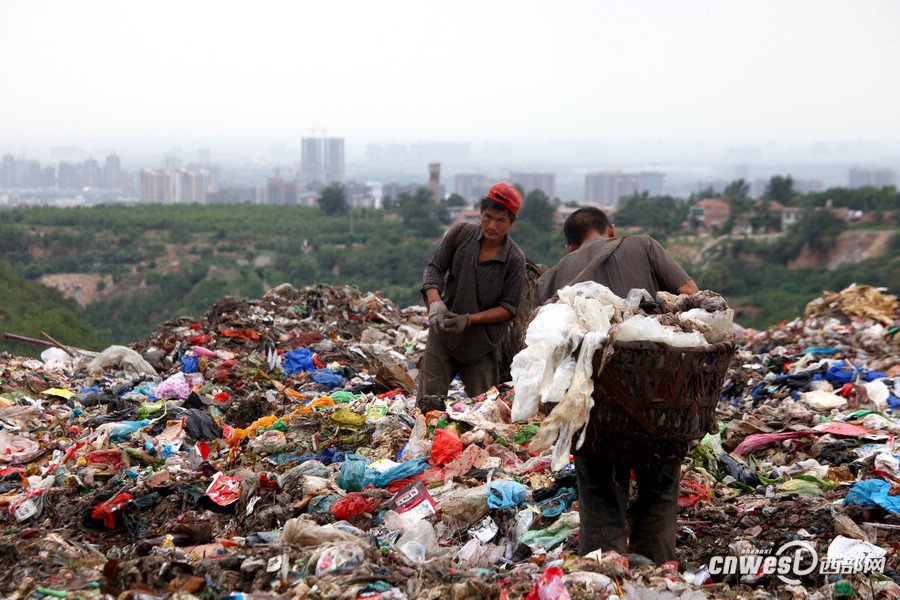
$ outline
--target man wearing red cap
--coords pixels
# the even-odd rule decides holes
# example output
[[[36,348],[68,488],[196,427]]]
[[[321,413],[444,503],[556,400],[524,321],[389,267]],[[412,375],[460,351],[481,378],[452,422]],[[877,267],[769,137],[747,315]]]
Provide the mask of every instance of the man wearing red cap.
[[[450,383],[456,375],[460,376],[468,396],[477,396],[499,383],[499,366],[502,343],[507,331],[509,319],[515,318],[525,283],[525,256],[508,234],[509,229],[514,226],[522,201],[521,192],[506,183],[497,183],[481,202],[481,226],[459,224],[450,228],[425,268],[421,290],[429,310],[429,332],[426,349],[420,368],[419,396],[446,395]]]

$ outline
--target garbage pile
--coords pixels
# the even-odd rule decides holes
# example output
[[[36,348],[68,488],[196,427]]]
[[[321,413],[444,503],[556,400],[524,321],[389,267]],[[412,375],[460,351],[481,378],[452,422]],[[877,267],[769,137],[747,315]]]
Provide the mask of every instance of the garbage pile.
[[[577,486],[572,469],[551,470],[551,449],[537,454],[528,447],[544,418],[538,413],[525,423],[511,420],[515,390],[508,384],[468,399],[459,385],[431,411],[415,395],[416,365],[428,333],[425,309],[401,309],[379,294],[323,284],[301,290],[283,284],[256,301],[224,297],[205,316],[164,322],[151,337],[93,355],[65,347],[48,349],[40,360],[0,354],[0,503],[4,529],[0,542],[0,590],[5,598],[382,598],[702,598],[706,597],[887,598],[900,597],[900,466],[894,445],[900,396],[897,298],[859,285],[810,304],[804,316],[765,331],[736,330],[740,347],[729,370],[717,414],[720,432],[704,437],[684,461],[676,562],[656,566],[641,556],[599,552],[577,557]]]

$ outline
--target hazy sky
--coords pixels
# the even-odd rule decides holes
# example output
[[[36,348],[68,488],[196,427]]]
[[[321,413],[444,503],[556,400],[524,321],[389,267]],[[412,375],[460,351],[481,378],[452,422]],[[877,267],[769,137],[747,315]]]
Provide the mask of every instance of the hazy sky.
[[[900,142],[900,3],[894,0],[594,1],[286,1],[28,1],[0,0],[0,144],[138,138],[173,141],[292,141],[314,129],[355,141],[396,141],[677,140],[806,142],[861,139]]]

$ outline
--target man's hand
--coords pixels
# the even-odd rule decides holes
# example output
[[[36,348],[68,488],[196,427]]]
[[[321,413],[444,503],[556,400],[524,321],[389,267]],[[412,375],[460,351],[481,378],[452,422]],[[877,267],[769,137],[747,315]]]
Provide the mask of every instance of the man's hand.
[[[456,335],[461,333],[471,325],[471,316],[468,314],[457,315],[451,312],[447,312],[446,315],[441,322],[440,329],[443,333],[450,335]]]
[[[429,320],[429,328],[435,330],[440,330],[441,323],[448,313],[448,309],[445,303],[441,300],[433,301],[429,306],[429,310],[428,314]]]

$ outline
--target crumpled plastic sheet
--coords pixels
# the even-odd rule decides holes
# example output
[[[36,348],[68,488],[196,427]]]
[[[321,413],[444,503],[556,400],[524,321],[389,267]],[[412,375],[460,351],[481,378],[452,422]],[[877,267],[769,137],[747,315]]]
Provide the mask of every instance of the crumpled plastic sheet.
[[[490,483],[488,487],[488,504],[491,508],[502,509],[507,509],[517,507],[526,499],[528,492],[527,488],[520,483],[514,481],[498,480]]]
[[[297,349],[283,355],[282,368],[288,373],[292,375],[304,372],[313,371],[317,368],[313,361],[313,351],[308,349]]]
[[[554,471],[559,471],[568,465],[573,440],[576,433],[581,432],[576,448],[580,447],[584,440],[587,424],[594,404],[592,396],[594,388],[592,376],[592,362],[595,351],[602,346],[606,339],[606,333],[588,332],[583,339],[574,375],[563,399],[541,424],[529,447],[532,452],[540,452],[553,446],[552,461],[551,465]]]
[[[894,496],[890,495],[891,485],[889,482],[879,479],[869,479],[856,482],[847,494],[843,501],[844,504],[856,504],[868,507],[880,507],[891,512],[900,513],[900,496]]]
[[[190,386],[184,377],[182,373],[178,373],[159,384],[156,388],[154,392],[155,397],[167,399],[187,399],[190,394]]]

